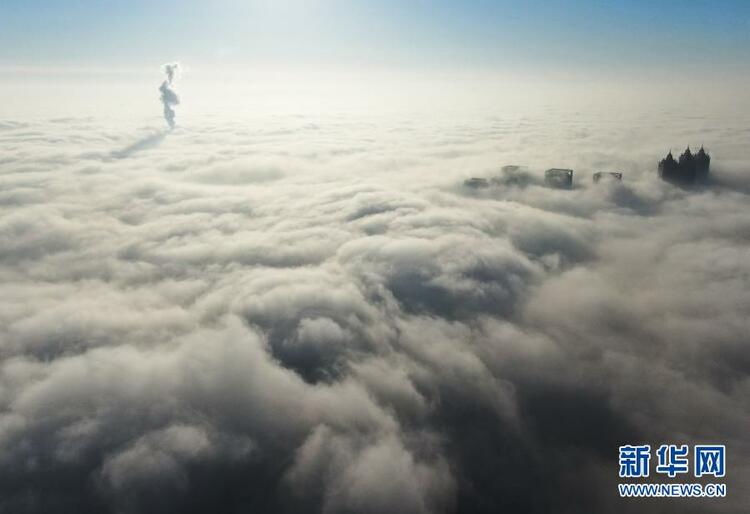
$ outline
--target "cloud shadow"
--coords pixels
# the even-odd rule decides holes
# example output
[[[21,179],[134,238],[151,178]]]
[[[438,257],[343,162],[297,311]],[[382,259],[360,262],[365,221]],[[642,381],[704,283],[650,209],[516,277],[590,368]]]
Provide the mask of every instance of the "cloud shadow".
[[[168,132],[167,130],[161,130],[161,131],[150,134],[142,138],[119,150],[115,150],[110,153],[111,157],[118,159],[128,158],[139,152],[157,147],[165,138]]]

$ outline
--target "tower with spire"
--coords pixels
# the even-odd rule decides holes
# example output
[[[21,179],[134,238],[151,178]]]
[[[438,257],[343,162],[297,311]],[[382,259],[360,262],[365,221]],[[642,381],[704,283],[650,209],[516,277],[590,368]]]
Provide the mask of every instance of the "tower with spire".
[[[698,152],[695,156],[696,178],[700,180],[704,180],[707,178],[710,164],[710,157],[705,151],[702,144]]]
[[[685,151],[681,154],[678,160],[674,160],[671,150],[668,154],[665,159],[660,161],[658,167],[659,175],[662,179],[672,183],[687,185],[695,183],[698,180],[705,180],[708,174],[710,162],[710,157],[702,146],[700,150],[694,155],[688,146]]]
[[[660,160],[658,167],[659,175],[662,179],[670,182],[675,181],[679,173],[679,166],[677,162],[674,158],[671,149],[664,160]]]

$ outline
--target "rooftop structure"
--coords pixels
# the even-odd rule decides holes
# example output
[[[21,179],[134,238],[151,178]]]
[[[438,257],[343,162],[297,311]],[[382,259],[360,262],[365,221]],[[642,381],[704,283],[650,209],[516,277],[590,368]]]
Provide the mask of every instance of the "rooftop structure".
[[[687,185],[707,179],[710,165],[710,157],[705,151],[703,147],[694,155],[688,147],[678,160],[675,160],[671,151],[658,165],[659,176],[664,180],[673,183]]]
[[[492,183],[497,185],[525,187],[533,183],[534,179],[529,173],[527,167],[516,165],[506,165],[501,168],[501,174],[492,178]]]
[[[550,187],[561,189],[572,189],[573,185],[573,170],[567,169],[552,168],[547,170],[545,173],[545,183]]]
[[[489,183],[487,179],[483,178],[474,177],[464,181],[464,186],[474,189],[480,189],[489,187]]]
[[[602,171],[593,173],[593,182],[596,183],[600,182],[601,180],[610,181],[622,181],[622,173],[618,172],[600,172]]]

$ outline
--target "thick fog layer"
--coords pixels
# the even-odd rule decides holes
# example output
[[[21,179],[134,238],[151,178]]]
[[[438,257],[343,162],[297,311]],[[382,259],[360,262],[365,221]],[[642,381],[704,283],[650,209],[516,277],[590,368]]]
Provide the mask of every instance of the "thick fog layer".
[[[539,116],[434,119],[337,116],[186,119],[172,132],[134,126],[104,126],[96,119],[0,120],[0,513],[163,513],[216,512],[432,513],[741,512],[750,509],[750,351],[750,170],[748,118],[715,119],[684,112],[612,116],[551,111]],[[617,446],[638,443],[726,443],[728,499],[626,501],[617,497]],[[710,184],[684,191],[657,180],[656,160],[687,145],[705,144],[713,157]],[[530,175],[485,189],[464,188],[465,178],[497,176],[504,164],[528,165]],[[546,189],[540,182],[544,169],[555,166],[576,169],[573,191]],[[591,183],[592,172],[623,171],[623,183]]]

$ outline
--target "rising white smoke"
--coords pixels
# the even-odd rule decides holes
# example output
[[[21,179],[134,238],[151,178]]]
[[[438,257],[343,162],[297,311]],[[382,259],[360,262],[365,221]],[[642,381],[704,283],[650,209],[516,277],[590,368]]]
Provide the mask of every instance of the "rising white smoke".
[[[173,107],[180,104],[179,97],[172,87],[175,76],[179,66],[178,63],[168,63],[163,66],[167,79],[163,82],[159,88],[161,95],[160,99],[163,104],[164,112],[164,118],[172,129],[175,125],[175,112]]]

